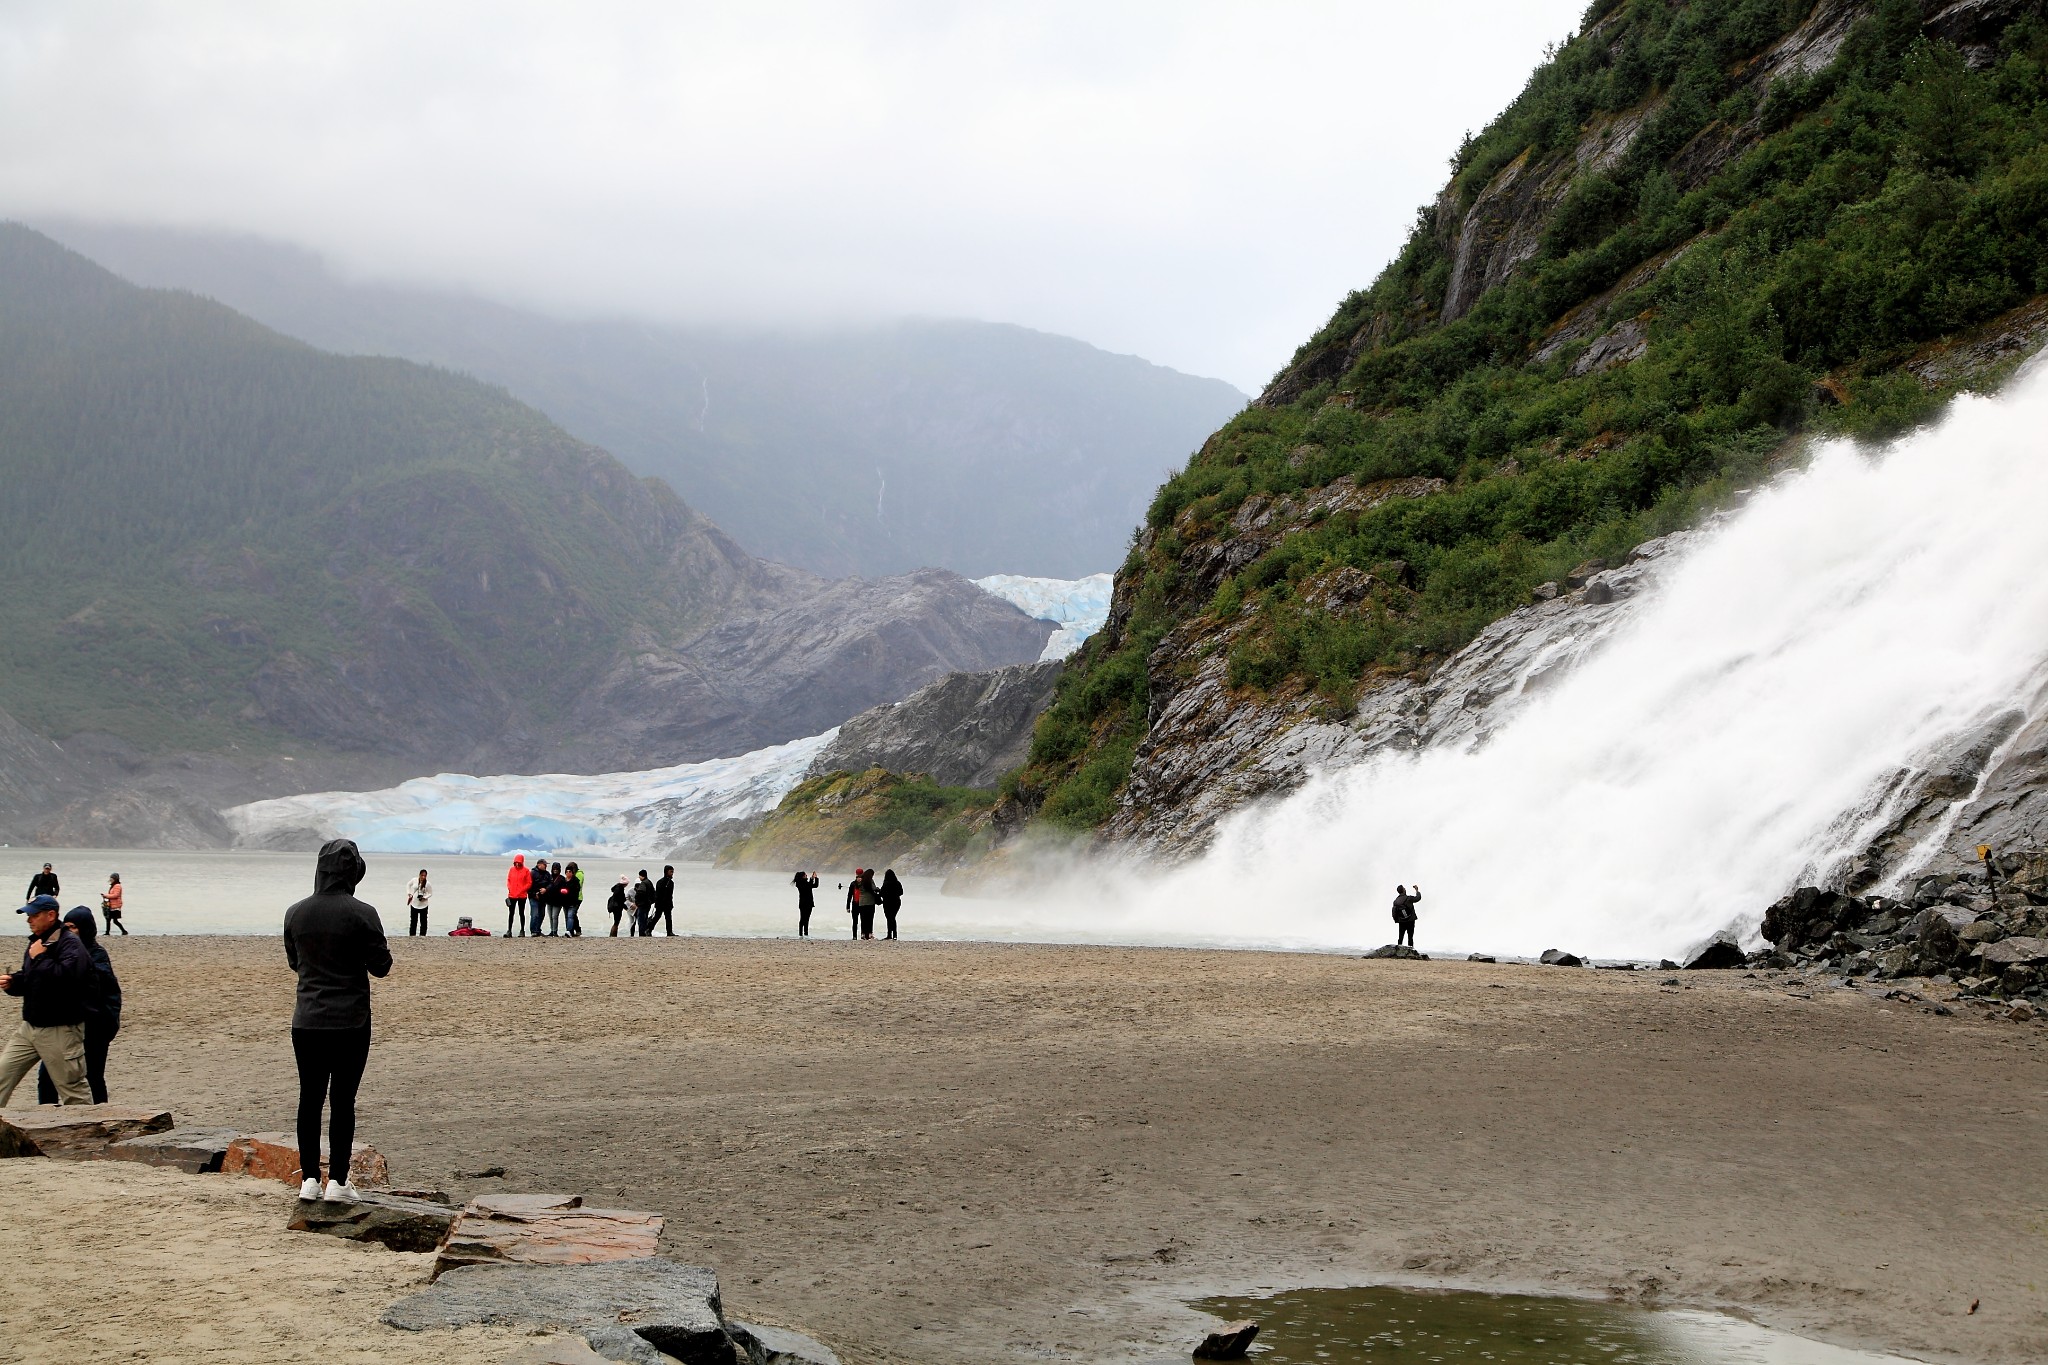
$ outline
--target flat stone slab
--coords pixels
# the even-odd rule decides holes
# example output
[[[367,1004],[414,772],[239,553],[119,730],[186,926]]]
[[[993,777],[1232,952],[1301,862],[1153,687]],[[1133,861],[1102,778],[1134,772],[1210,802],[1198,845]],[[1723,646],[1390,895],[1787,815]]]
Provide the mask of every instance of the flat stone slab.
[[[522,1347],[506,1359],[503,1365],[602,1365],[608,1358],[597,1353],[581,1336],[562,1335]]]
[[[268,1132],[238,1136],[228,1147],[221,1169],[225,1174],[244,1174],[297,1186],[302,1180],[296,1135]],[[383,1156],[365,1142],[353,1143],[349,1174],[351,1184],[359,1188],[380,1188],[389,1185],[388,1164]],[[323,1165],[331,1159],[327,1140],[323,1137],[321,1147]]]
[[[107,1158],[132,1161],[194,1173],[213,1173],[221,1170],[228,1146],[240,1135],[231,1129],[174,1129],[170,1131],[122,1140],[111,1145],[106,1152]]]
[[[483,1264],[589,1265],[654,1257],[665,1219],[652,1212],[585,1208],[577,1196],[497,1194],[474,1198],[455,1219],[442,1246],[435,1273],[437,1277],[459,1266]]]
[[[2016,936],[1982,945],[1979,955],[1986,965],[2000,967],[2031,964],[2048,961],[2048,938],[2024,936]]]
[[[751,1357],[753,1365],[842,1365],[835,1353],[812,1338],[789,1329],[742,1322],[730,1322],[727,1329],[737,1345]]]
[[[381,1244],[394,1250],[424,1252],[437,1250],[458,1216],[457,1211],[445,1204],[364,1190],[357,1200],[300,1200],[288,1225],[289,1230],[323,1233],[351,1240]]]
[[[392,1304],[381,1316],[386,1324],[406,1331],[453,1330],[472,1324],[576,1331],[606,1359],[633,1359],[618,1332],[624,1329],[655,1350],[690,1365],[735,1365],[734,1344],[724,1321],[716,1273],[709,1268],[682,1265],[657,1256],[600,1264],[572,1265],[468,1265],[448,1270],[430,1288]]]
[[[98,1159],[106,1156],[109,1148],[118,1142],[168,1130],[173,1126],[171,1111],[111,1105],[53,1105],[18,1108],[0,1112],[0,1157],[42,1156],[68,1160]]]

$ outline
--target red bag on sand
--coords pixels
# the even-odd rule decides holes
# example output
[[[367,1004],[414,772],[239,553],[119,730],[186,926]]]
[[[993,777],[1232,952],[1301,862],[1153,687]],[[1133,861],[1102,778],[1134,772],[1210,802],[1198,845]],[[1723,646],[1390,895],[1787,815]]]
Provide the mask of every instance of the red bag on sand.
[[[490,930],[469,926],[465,926],[449,931],[448,936],[491,936]]]

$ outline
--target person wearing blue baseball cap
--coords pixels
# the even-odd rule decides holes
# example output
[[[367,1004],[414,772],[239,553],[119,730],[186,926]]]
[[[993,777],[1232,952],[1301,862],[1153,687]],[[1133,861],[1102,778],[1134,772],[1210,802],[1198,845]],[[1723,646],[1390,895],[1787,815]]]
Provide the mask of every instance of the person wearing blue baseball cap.
[[[0,1108],[5,1108],[18,1084],[39,1061],[45,1066],[63,1104],[89,1105],[92,1100],[86,1076],[84,1024],[95,994],[92,959],[76,935],[65,931],[60,920],[61,908],[54,896],[39,895],[16,912],[26,916],[30,937],[20,970],[0,976],[0,991],[23,998],[21,1022],[0,1048]]]

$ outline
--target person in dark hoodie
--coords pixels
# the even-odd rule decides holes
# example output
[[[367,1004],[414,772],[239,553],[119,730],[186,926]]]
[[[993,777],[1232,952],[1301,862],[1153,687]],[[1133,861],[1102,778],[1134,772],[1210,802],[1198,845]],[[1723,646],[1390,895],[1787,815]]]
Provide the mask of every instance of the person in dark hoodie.
[[[651,935],[656,923],[660,922],[664,925],[667,936],[675,936],[673,924],[674,892],[674,867],[664,865],[664,876],[654,882],[654,905],[647,921],[647,932]]]
[[[864,869],[860,876],[859,919],[860,938],[872,941],[875,913],[881,897],[872,869]]]
[[[606,905],[612,917],[610,936],[615,937],[619,936],[621,921],[627,907],[628,886],[627,879],[622,874],[611,888]]]
[[[324,1199],[354,1199],[348,1167],[354,1139],[356,1093],[366,1066],[371,1040],[370,976],[384,977],[391,971],[392,957],[376,910],[353,895],[367,868],[354,841],[337,838],[325,844],[317,858],[314,894],[286,910],[283,933],[287,960],[298,975],[297,1001],[292,1023],[292,1040],[300,1081],[297,1130],[301,1159],[301,1199],[322,1198],[319,1133],[323,1101],[331,1106],[329,1178]]]
[[[793,876],[792,883],[797,888],[799,919],[798,932],[800,937],[808,937],[810,919],[814,909],[814,894],[820,883],[819,877],[814,873],[801,869]]]
[[[0,991],[23,999],[21,1023],[0,1049],[0,1108],[6,1107],[19,1083],[39,1060],[48,1068],[62,1104],[81,1105],[92,1103],[85,1068],[85,1022],[94,991],[92,960],[78,936],[60,924],[60,905],[53,896],[38,896],[16,912],[27,916],[30,939],[19,970],[0,975]]]
[[[92,910],[80,905],[64,915],[64,922],[85,946],[93,966],[93,987],[84,1021],[84,1060],[88,1088],[94,1105],[108,1103],[105,1069],[110,1046],[119,1029],[122,999],[119,982],[106,949],[98,942],[98,927]],[[58,1104],[58,1092],[46,1062],[38,1072],[38,1104]]]
[[[28,885],[26,899],[32,901],[38,897],[47,896],[54,898],[61,893],[60,881],[51,863],[45,862],[38,873],[33,875]]]
[[[897,940],[897,919],[904,893],[903,886],[892,868],[886,870],[878,892],[886,923],[886,939]]]

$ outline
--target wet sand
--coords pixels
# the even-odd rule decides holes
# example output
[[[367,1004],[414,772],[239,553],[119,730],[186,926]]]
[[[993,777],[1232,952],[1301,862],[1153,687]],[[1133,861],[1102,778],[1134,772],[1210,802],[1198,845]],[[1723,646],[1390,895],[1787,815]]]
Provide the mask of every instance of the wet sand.
[[[802,1327],[859,1361],[1182,1359],[1204,1324],[1183,1299],[1275,1287],[1393,1281],[1533,1289],[1727,1308],[1824,1339],[1936,1359],[2014,1363],[2048,1356],[2048,1027],[1927,1011],[1860,991],[1731,973],[1662,974],[1186,950],[781,940],[399,940],[394,976],[377,986],[378,1037],[364,1091],[362,1127],[404,1185],[563,1191],[667,1214],[666,1254],[718,1268],[734,1315]],[[112,944],[129,1002],[110,1074],[116,1099],[168,1103],[183,1122],[288,1129],[295,1095],[287,1029],[292,981],[271,939],[136,939]],[[65,1221],[96,1223],[118,1212],[76,1181],[0,1176],[8,1220]],[[37,1321],[8,1310],[5,1333],[30,1359],[57,1358]],[[391,1359],[421,1358],[411,1337],[393,1342]],[[498,1164],[504,1180],[459,1176]]]

